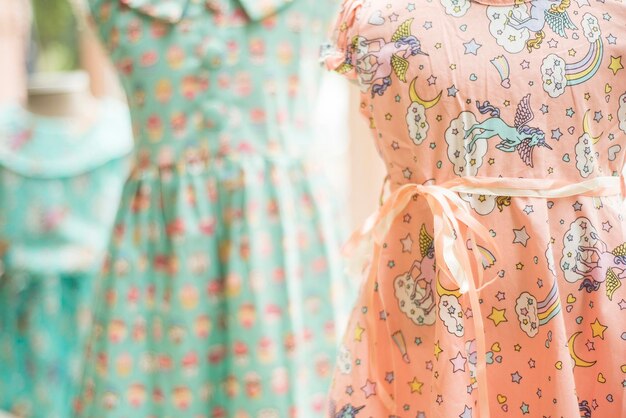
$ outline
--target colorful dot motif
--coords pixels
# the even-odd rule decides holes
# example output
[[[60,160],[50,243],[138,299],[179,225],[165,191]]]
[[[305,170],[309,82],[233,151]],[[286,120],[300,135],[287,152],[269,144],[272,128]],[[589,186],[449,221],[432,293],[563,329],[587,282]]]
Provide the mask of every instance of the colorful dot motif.
[[[329,418],[524,417],[623,417],[626,370],[625,316],[626,312],[626,227],[621,197],[577,195],[554,198],[459,192],[468,213],[480,223],[496,248],[471,241],[460,244],[474,261],[471,271],[456,271],[474,278],[481,273],[490,283],[475,292],[463,290],[443,272],[447,254],[436,251],[438,217],[431,214],[433,196],[415,197],[393,217],[389,231],[377,242],[375,256],[366,267],[361,292],[339,352],[330,399]],[[625,3],[616,1],[416,0],[346,0],[333,32],[333,43],[324,49],[325,65],[354,81],[361,89],[361,111],[369,121],[375,144],[387,167],[392,193],[408,184],[429,185],[444,184],[468,178],[510,178],[539,179],[547,185],[563,182],[574,184],[602,177],[619,176],[623,169],[626,132],[626,48]],[[457,242],[461,236],[455,228],[451,234]]]
[[[337,343],[336,322],[349,306],[342,291],[343,268],[340,256],[340,216],[324,173],[316,168],[318,144],[311,121],[320,73],[319,45],[323,42],[332,8],[314,0],[200,0],[91,0],[94,23],[119,72],[129,100],[136,139],[136,168],[126,185],[100,287],[81,393],[74,404],[78,417],[212,417],[263,418],[323,416]]]
[[[78,389],[83,363],[83,347],[90,325],[93,290],[104,255],[119,202],[123,184],[128,174],[133,141],[127,107],[120,100],[102,99],[94,102],[91,120],[44,117],[33,114],[16,105],[5,105],[0,111],[0,253],[0,397],[0,411],[7,411],[15,416],[31,418],[59,418],[71,416],[71,403]]]

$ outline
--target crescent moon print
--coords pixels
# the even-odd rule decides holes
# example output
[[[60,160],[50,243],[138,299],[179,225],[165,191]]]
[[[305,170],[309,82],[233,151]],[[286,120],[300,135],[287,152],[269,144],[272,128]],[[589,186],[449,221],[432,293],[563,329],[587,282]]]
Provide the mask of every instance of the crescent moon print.
[[[436,97],[430,100],[425,100],[420,97],[416,89],[416,82],[417,78],[412,80],[409,89],[409,94],[411,101],[411,105],[408,107],[406,115],[406,121],[408,128],[410,137],[415,145],[419,145],[426,139],[429,127],[426,115],[426,110],[436,106],[439,102],[442,96],[443,91],[440,91]]]
[[[596,364],[596,361],[588,361],[581,358],[575,351],[575,344],[577,337],[583,332],[578,331],[571,336],[568,341],[568,347],[570,355],[574,362],[574,367],[591,367]]]

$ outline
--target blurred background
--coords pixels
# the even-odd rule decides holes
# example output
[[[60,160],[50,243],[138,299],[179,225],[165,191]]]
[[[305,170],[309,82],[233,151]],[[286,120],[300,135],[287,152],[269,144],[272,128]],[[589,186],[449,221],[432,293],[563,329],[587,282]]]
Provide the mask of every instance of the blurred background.
[[[78,50],[79,42],[77,29],[77,22],[71,4],[66,0],[32,0],[33,10],[33,20],[32,41],[35,45],[32,61],[33,69],[37,71],[69,71],[78,69],[80,64]]]
[[[10,410],[14,417],[39,417],[34,411],[46,411],[46,418],[65,418],[72,401],[57,394],[73,390],[53,391],[49,389],[73,384],[77,379],[78,359],[70,358],[87,331],[91,318],[90,308],[79,303],[60,306],[58,301],[80,301],[93,291],[92,278],[96,277],[110,234],[124,181],[131,168],[132,138],[128,111],[113,69],[95,37],[85,26],[84,20],[77,11],[79,0],[31,0],[32,16],[23,56],[0,56],[0,61],[10,70],[0,86],[5,99],[0,102],[0,280],[0,418]],[[377,206],[384,177],[382,164],[375,152],[368,126],[358,113],[360,92],[337,75],[325,74],[316,113],[321,158],[333,178],[343,180],[334,182],[349,229],[356,229]],[[0,42],[6,43],[16,29],[5,26]],[[29,399],[20,399],[26,393],[36,393],[37,406]],[[11,46],[0,44],[0,55],[7,53]],[[328,156],[329,148],[337,151]]]
[[[333,74],[327,74],[322,92],[331,103],[336,103],[344,110],[337,112],[336,108],[326,106],[325,111],[320,120],[333,121],[333,115],[348,115],[347,119],[335,120],[333,128],[339,127],[339,132],[345,138],[337,138],[336,132],[331,135],[333,139],[345,142],[344,153],[333,158],[333,169],[345,174],[335,178],[348,178],[347,184],[344,185],[350,207],[349,220],[351,227],[356,228],[376,207],[384,176],[384,168],[371,143],[372,140],[366,122],[358,113],[359,92],[357,87],[352,85],[346,87],[344,80]],[[78,70],[81,64],[79,54],[79,38],[76,18],[69,0],[32,0],[33,8],[33,32],[32,40],[34,47],[30,50],[35,51],[29,58],[29,65],[33,71],[49,72]]]

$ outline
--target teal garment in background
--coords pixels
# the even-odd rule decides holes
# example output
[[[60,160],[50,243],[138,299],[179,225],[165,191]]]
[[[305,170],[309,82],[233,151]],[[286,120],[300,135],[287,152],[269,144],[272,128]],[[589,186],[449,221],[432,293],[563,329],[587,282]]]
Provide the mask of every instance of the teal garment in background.
[[[65,418],[71,415],[71,403],[75,397],[84,357],[84,339],[91,320],[92,288],[104,256],[124,182],[128,174],[132,144],[132,135],[127,106],[115,100],[107,99],[96,102],[94,122],[81,129],[76,121],[36,116],[18,107],[4,107],[0,113],[0,409],[29,418]]]
[[[348,306],[340,248],[342,238],[337,201],[324,171],[318,168],[328,154],[312,152],[319,144],[313,124],[320,78],[319,49],[335,7],[330,0],[272,0],[268,1],[200,0],[91,0],[91,8],[98,31],[119,72],[129,100],[136,141],[136,167],[125,188],[104,277],[101,282],[82,393],[75,405],[79,417],[161,417],[312,418],[325,416],[325,399],[336,354],[337,335]]]

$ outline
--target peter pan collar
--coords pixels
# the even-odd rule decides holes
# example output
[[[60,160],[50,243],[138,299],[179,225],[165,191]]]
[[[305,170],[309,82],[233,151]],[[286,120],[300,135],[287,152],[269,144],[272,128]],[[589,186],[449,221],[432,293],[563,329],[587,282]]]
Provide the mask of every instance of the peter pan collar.
[[[121,3],[156,19],[162,20],[173,24],[182,20],[186,15],[189,5],[193,2],[204,1],[208,9],[218,13],[221,10],[224,3],[230,3],[229,0],[120,0]],[[234,0],[243,10],[251,21],[259,21],[277,12],[295,1],[296,0]],[[229,10],[225,4],[223,10]]]

